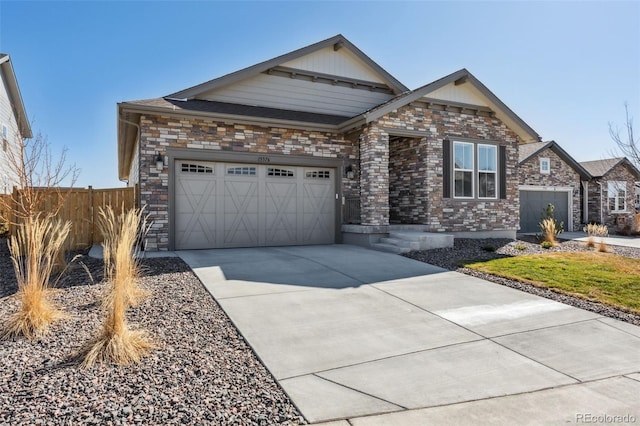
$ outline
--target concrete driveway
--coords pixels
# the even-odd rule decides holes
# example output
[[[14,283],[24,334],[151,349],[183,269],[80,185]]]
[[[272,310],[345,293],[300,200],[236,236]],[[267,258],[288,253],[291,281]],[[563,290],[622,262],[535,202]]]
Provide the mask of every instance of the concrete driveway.
[[[551,424],[580,422],[596,416],[632,416],[640,422],[640,328],[509,288],[398,256],[347,245],[181,251],[177,254],[188,263],[310,423],[347,418],[354,425],[401,424]],[[349,424],[343,420],[335,425]]]

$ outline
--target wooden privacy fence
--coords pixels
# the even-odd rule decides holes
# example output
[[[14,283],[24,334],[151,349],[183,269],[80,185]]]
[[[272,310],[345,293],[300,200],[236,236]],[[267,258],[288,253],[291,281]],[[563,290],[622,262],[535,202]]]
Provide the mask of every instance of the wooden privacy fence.
[[[37,191],[47,191],[40,209],[43,213],[52,211],[58,197],[62,196],[66,198],[56,217],[65,221],[71,221],[72,227],[66,246],[67,250],[83,249],[102,241],[102,236],[97,226],[99,207],[105,208],[110,205],[117,214],[123,209],[127,211],[137,206],[136,193],[135,188],[131,187],[124,188],[94,189],[90,186],[86,189],[82,188],[76,189],[41,189]],[[16,189],[13,195],[0,195],[4,197],[9,197],[14,204],[19,199],[21,191]],[[2,217],[9,218],[9,222],[16,222],[15,218],[11,218],[4,212],[0,212]],[[12,233],[16,225],[14,224],[10,227]]]

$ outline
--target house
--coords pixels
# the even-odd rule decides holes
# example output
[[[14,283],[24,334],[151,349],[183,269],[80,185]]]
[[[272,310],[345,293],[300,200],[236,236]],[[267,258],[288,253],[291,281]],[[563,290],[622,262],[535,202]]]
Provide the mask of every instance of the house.
[[[18,85],[10,57],[6,54],[0,53],[0,141],[1,145],[0,154],[0,194],[4,194],[11,193],[14,185],[18,184],[16,176],[12,172],[13,168],[10,165],[10,152],[14,153],[18,152],[24,138],[32,138],[32,133]]]
[[[640,178],[640,171],[625,157],[583,162],[579,163],[589,172],[592,178],[587,184],[586,194],[587,194],[586,216],[589,222],[605,224],[611,228],[620,231],[634,228],[636,209],[636,186]]]
[[[146,243],[149,250],[348,243],[371,245],[398,228],[473,237],[514,237],[519,226],[519,145],[540,142],[540,136],[465,68],[414,90],[409,89],[341,35],[160,98],[118,103],[118,165],[120,178],[136,188],[153,224]]]
[[[563,222],[565,231],[576,231],[582,229],[582,223],[586,221],[582,214],[583,210],[583,183],[592,179],[588,172],[555,141],[549,141],[521,145],[519,153],[520,229],[522,233],[540,232],[540,223],[548,203],[554,205],[555,209],[554,214],[556,219]]]

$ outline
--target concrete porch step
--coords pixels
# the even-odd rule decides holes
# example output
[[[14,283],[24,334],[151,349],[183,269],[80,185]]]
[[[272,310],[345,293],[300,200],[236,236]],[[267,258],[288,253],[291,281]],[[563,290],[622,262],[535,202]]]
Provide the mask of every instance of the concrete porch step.
[[[412,251],[412,249],[407,247],[402,247],[395,245],[391,244],[379,243],[373,243],[370,247],[374,249],[380,251],[388,252],[397,254],[401,254],[406,253]]]
[[[396,238],[386,238],[384,237],[380,239],[381,243],[393,245],[400,247],[408,248],[414,250],[420,250],[420,241],[414,241]]]
[[[419,244],[418,250],[426,250],[440,248],[449,248],[453,247],[454,236],[450,234],[431,233],[416,231],[392,231],[388,232],[391,239],[415,242]]]

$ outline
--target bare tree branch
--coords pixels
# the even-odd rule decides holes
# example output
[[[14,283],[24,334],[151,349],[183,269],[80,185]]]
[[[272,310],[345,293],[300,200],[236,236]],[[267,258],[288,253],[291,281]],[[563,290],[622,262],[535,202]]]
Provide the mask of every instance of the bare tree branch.
[[[609,122],[609,134],[616,145],[618,150],[626,157],[638,167],[640,168],[640,139],[635,139],[633,128],[633,118],[629,116],[628,105],[629,104],[625,103],[625,122],[622,130],[620,127]]]

